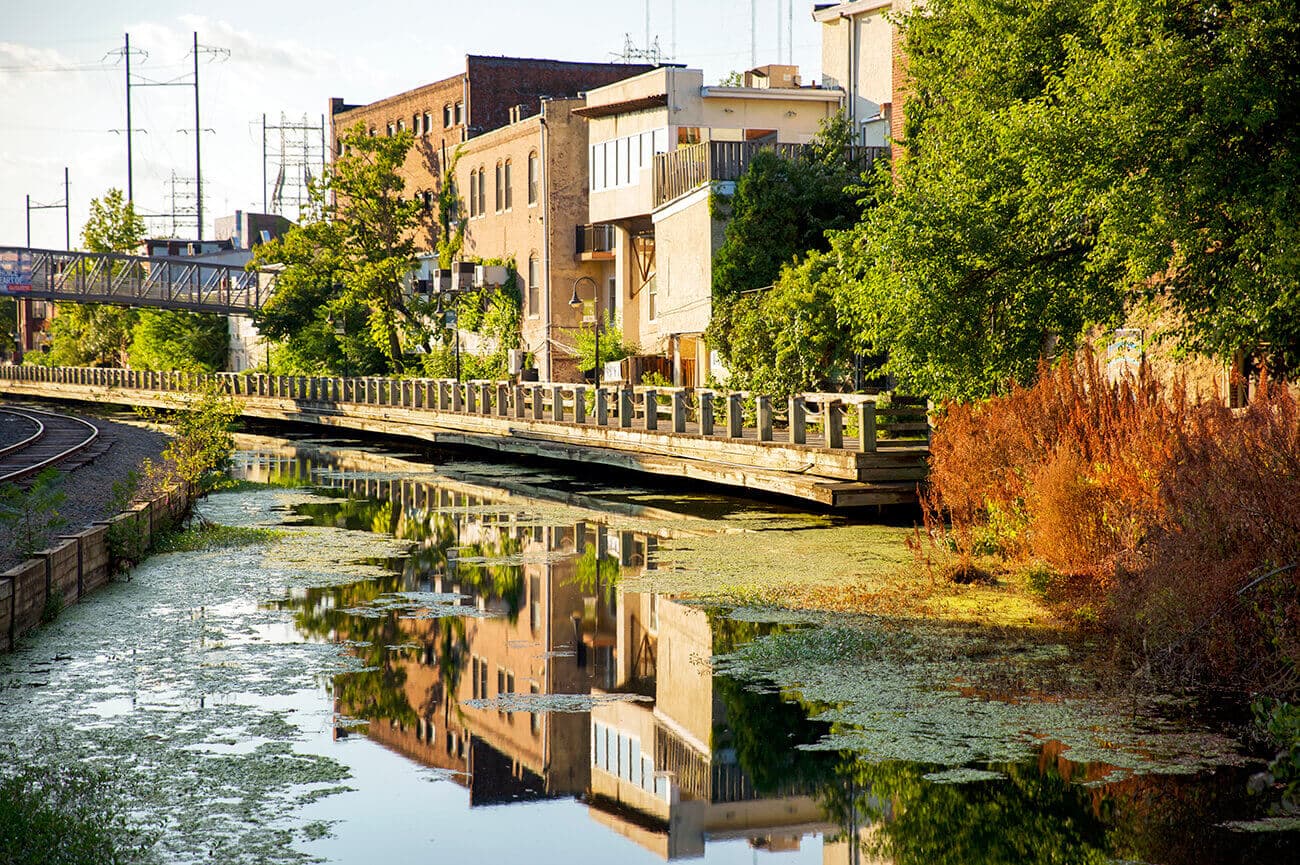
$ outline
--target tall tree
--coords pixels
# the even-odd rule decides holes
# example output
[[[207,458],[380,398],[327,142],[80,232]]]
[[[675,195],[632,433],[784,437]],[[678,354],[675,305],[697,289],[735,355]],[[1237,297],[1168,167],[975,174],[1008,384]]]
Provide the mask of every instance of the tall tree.
[[[1090,325],[1116,323],[1132,306],[1150,299],[1181,314],[1178,334],[1188,348],[1217,354],[1267,344],[1276,369],[1300,364],[1300,219],[1300,15],[1296,0],[1105,0],[934,0],[903,22],[913,86],[901,138],[908,153],[888,200],[840,242],[859,278],[851,287],[861,341],[889,350],[888,371],[934,396],[977,397],[1033,375],[1040,357],[1069,351]]]
[[[60,366],[125,365],[132,334],[139,312],[130,308],[106,304],[88,304],[60,302],[56,305],[57,312],[50,325],[51,344],[48,362]],[[82,246],[86,251],[101,253],[133,253],[148,234],[145,223],[119,189],[114,188],[90,202],[90,215],[82,230]]]
[[[283,264],[278,290],[259,317],[259,330],[270,337],[285,338],[311,323],[312,336],[297,340],[298,347],[323,352],[314,362],[331,363],[347,352],[339,340],[330,341],[327,331],[348,330],[358,313],[364,317],[358,332],[367,336],[390,370],[401,371],[405,365],[406,344],[412,339],[428,342],[423,310],[416,308],[405,290],[414,264],[414,237],[421,224],[423,206],[418,198],[404,195],[405,181],[400,171],[414,138],[408,130],[392,136],[370,136],[359,123],[343,139],[344,153],[329,167],[321,185],[313,192],[320,219],[289,231],[283,239],[260,246],[256,258],[257,265]],[[304,318],[286,315],[291,309],[308,315]],[[354,349],[350,353],[356,359],[361,353]]]

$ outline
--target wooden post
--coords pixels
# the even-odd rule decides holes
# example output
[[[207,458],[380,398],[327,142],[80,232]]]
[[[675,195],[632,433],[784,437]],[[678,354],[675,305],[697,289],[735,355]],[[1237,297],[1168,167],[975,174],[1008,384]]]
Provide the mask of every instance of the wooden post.
[[[509,413],[509,402],[510,390],[507,384],[500,382],[496,384],[496,414],[500,417],[507,417]]]
[[[437,408],[440,412],[449,410],[450,404],[450,396],[447,380],[439,380],[436,382],[437,394]]]
[[[493,388],[490,382],[484,381],[479,385],[480,391],[480,399],[481,413],[489,416],[492,412],[491,400]]]
[[[737,393],[729,393],[727,399],[728,438],[739,439],[743,438],[743,418],[742,395]]]
[[[714,432],[714,407],[713,403],[714,395],[711,391],[704,391],[699,393],[699,414],[700,434],[704,436],[712,436]]]
[[[876,406],[875,401],[864,401],[858,405],[859,435],[859,451],[864,452],[875,452],[877,448],[877,429]],[[838,447],[842,446],[842,441],[834,446]]]
[[[574,397],[574,423],[579,424],[586,424],[586,388],[582,385],[576,385],[573,389]]]
[[[658,419],[658,414],[657,391],[652,388],[643,391],[644,403],[644,419],[645,429],[649,431],[653,431],[657,429]]]
[[[602,387],[596,387],[594,391],[595,403],[595,423],[599,426],[604,426],[608,425],[608,404],[607,399],[608,393],[606,388]]]
[[[512,389],[512,394],[514,410],[514,418],[521,419],[526,416],[525,391],[523,387],[519,385],[515,385]]]
[[[451,402],[450,410],[458,413],[463,410],[463,404],[462,385],[460,381],[450,382]]]
[[[620,428],[629,428],[633,425],[634,405],[635,392],[630,386],[626,386],[619,390],[619,403],[618,408],[619,422]]]
[[[842,405],[836,400],[832,400],[824,407],[825,417],[825,429],[826,447],[831,448],[841,448],[843,444],[843,430]]]
[[[806,444],[806,410],[804,397],[796,395],[789,398],[789,426],[790,442],[794,444]]]
[[[542,420],[544,415],[544,401],[542,397],[542,387],[539,385],[533,385],[529,388],[532,407],[532,420]]]
[[[424,384],[425,395],[424,398],[424,409],[431,410],[436,408],[438,404],[438,392],[439,390],[437,381],[431,381]]]
[[[685,395],[683,391],[678,390],[673,392],[671,396],[672,424],[673,431],[677,433],[684,433],[686,428],[686,418]]]
[[[472,383],[467,383],[466,388],[467,407],[466,410],[468,414],[478,414],[478,389],[476,385]]]
[[[767,396],[757,396],[756,402],[758,437],[759,441],[773,441],[773,416],[771,402],[771,398]]]

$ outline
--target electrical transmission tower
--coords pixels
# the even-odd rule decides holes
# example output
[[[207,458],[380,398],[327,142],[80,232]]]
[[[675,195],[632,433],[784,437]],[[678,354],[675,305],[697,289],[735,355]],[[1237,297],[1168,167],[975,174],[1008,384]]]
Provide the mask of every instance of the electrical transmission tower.
[[[323,174],[325,162],[325,123],[323,115],[318,124],[310,122],[304,113],[300,121],[290,121],[282,111],[279,124],[268,125],[266,115],[262,114],[264,212],[276,214],[300,223],[310,204],[310,185]],[[278,134],[278,153],[273,154],[268,151],[268,133]],[[269,180],[272,167],[274,171],[274,181]]]

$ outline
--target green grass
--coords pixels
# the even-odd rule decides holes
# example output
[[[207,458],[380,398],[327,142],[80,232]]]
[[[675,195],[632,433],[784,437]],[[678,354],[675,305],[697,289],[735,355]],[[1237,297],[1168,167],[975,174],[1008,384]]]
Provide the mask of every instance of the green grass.
[[[171,530],[160,534],[155,543],[155,551],[160,552],[191,552],[240,547],[271,543],[284,536],[284,532],[272,529],[256,527],[228,526],[212,523],[196,524],[181,530]]]

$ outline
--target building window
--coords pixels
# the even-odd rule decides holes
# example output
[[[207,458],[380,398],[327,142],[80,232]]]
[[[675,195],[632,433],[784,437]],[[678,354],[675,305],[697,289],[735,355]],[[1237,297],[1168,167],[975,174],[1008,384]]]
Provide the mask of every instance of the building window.
[[[647,320],[654,321],[657,317],[657,279],[655,274],[651,274],[646,284],[647,308]]]
[[[530,728],[532,735],[537,736],[541,734],[542,718],[541,712],[532,712],[530,719]],[[540,693],[540,686],[535,682],[530,682],[530,694],[537,695]]]
[[[495,211],[499,213],[504,209],[504,167],[503,163],[499,161],[495,167],[495,174],[494,178],[495,182],[494,196]]]
[[[373,126],[369,128],[368,133],[369,137],[376,137],[376,128]]]
[[[507,159],[504,164],[503,170],[504,184],[504,208],[508,210],[512,209],[512,164],[511,160]]]
[[[528,187],[528,201],[529,205],[535,205],[538,201],[540,173],[540,169],[537,151],[531,151],[528,157],[527,179]]]
[[[481,165],[478,171],[478,192],[477,209],[480,216],[486,214],[486,181],[485,168]]]
[[[423,129],[426,134],[433,132],[433,116],[431,112],[425,112],[423,116],[424,120]]]
[[[464,125],[465,121],[464,106],[463,101],[457,101],[455,104],[455,112],[454,116],[456,125]]]
[[[534,253],[530,258],[528,263],[527,308],[528,315],[535,316],[540,314],[540,283],[541,279],[539,258]]]
[[[423,133],[422,120],[421,114],[417,113],[412,116],[412,130],[414,134],[419,135]]]
[[[443,112],[444,118],[444,128],[450,128],[453,124],[453,110],[452,105],[449,103],[444,106]]]
[[[468,203],[469,211],[469,216],[473,219],[477,214],[476,210],[478,182],[478,172],[472,170],[470,174],[470,182]]]
[[[394,123],[390,122],[387,125],[387,137],[393,137],[395,133],[395,128]]]
[[[402,119],[397,121],[397,132],[402,132],[406,130],[404,118]]]

